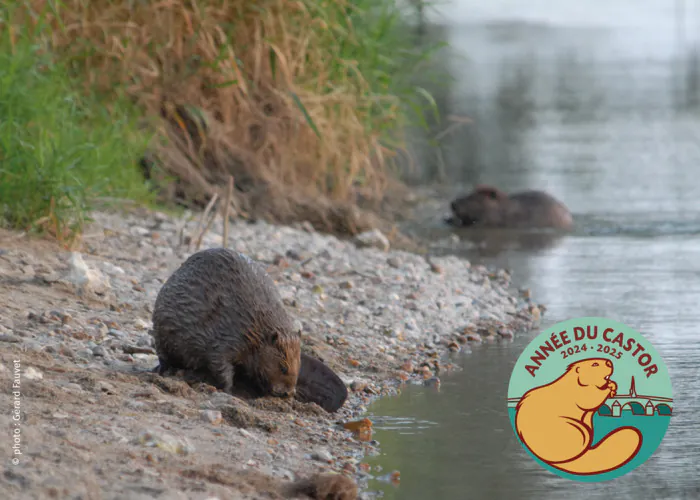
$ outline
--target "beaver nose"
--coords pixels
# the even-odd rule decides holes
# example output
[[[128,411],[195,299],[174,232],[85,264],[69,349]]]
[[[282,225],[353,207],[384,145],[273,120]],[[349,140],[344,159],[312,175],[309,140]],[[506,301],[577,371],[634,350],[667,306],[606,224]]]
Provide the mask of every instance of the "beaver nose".
[[[293,388],[292,390],[278,390],[273,392],[274,397],[286,398],[290,398],[294,396],[296,392]]]

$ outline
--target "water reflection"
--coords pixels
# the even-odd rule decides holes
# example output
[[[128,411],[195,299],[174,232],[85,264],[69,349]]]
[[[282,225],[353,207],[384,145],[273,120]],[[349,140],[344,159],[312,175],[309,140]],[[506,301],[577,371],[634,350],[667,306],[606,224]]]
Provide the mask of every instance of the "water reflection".
[[[517,284],[532,288],[535,298],[548,306],[546,320],[551,323],[582,316],[607,316],[632,326],[652,342],[668,366],[674,389],[676,412],[663,443],[649,461],[626,476],[605,484],[572,484],[548,473],[527,457],[512,432],[505,408],[509,375],[522,348],[537,332],[504,344],[478,346],[463,359],[464,372],[443,381],[440,393],[412,386],[399,398],[381,401],[370,409],[375,416],[435,422],[417,432],[400,434],[394,429],[378,429],[383,455],[367,461],[401,471],[401,486],[372,484],[386,492],[384,498],[522,498],[527,499],[700,498],[700,391],[700,344],[697,328],[700,318],[700,194],[700,45],[689,16],[679,37],[679,19],[673,2],[665,0],[611,0],[604,3],[532,1],[499,0],[481,2],[465,1],[450,3],[451,21],[444,31],[457,53],[449,62],[454,81],[445,93],[443,114],[469,115],[473,122],[444,137],[439,149],[445,161],[439,170],[431,161],[414,182],[425,184],[441,181],[437,195],[417,209],[413,223],[403,228],[436,243],[434,251],[456,253],[475,261],[511,269]],[[578,226],[572,234],[455,230],[442,224],[448,199],[469,190],[475,182],[493,184],[504,190],[546,189],[569,206]],[[688,3],[686,14],[700,20],[700,1]],[[431,134],[436,135],[444,124],[435,124]],[[429,159],[435,150],[420,153]]]

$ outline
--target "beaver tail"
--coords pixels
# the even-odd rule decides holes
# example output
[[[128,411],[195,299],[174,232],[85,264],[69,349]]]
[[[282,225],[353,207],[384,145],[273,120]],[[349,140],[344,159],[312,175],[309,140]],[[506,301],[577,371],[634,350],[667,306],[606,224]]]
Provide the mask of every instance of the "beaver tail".
[[[550,462],[551,466],[569,473],[580,475],[587,475],[600,474],[620,468],[629,462],[635,457],[642,445],[642,435],[638,429],[629,426],[619,428],[611,432],[606,436],[594,447],[590,448],[576,458],[561,462]]]

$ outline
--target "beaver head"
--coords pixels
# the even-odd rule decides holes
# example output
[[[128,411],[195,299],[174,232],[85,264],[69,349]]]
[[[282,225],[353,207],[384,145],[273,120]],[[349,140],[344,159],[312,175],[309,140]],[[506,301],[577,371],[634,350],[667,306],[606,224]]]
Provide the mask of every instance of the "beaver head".
[[[464,226],[468,226],[483,222],[493,223],[497,223],[502,219],[505,206],[508,201],[508,195],[494,187],[485,185],[477,185],[474,191],[467,195],[455,199],[451,204],[451,209],[455,217],[457,222]]]
[[[301,339],[300,332],[274,332],[267,342],[260,345],[252,359],[252,363],[258,384],[263,392],[278,397],[293,397],[296,392],[296,386],[301,364],[300,360],[301,354],[300,345]]]
[[[569,370],[573,370],[577,374],[578,385],[583,387],[594,386],[601,390],[607,390],[610,378],[613,372],[613,364],[609,359],[599,358],[591,358],[574,363],[570,365]]]

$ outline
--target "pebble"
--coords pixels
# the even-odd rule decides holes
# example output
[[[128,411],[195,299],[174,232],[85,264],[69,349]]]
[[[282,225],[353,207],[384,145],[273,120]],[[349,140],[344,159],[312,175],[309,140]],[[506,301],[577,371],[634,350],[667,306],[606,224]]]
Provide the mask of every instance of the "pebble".
[[[102,274],[99,270],[89,267],[83,259],[82,255],[78,252],[72,252],[69,261],[69,273],[67,277],[68,281],[73,284],[79,294],[87,292],[93,292],[101,295],[111,289],[109,281]]]
[[[88,349],[79,350],[76,354],[77,357],[84,359],[91,359],[93,356],[93,351]]]
[[[361,248],[373,247],[381,250],[385,252],[388,252],[390,248],[390,242],[382,232],[378,229],[374,229],[355,236],[354,241],[357,246]]]
[[[204,421],[209,423],[213,425],[220,425],[223,421],[223,417],[221,411],[209,410],[201,410],[200,413],[200,418]]]
[[[118,338],[126,338],[127,334],[119,330],[112,328],[111,327],[108,331],[108,335]]]
[[[399,258],[395,257],[389,257],[387,260],[387,264],[391,267],[397,269],[401,267],[401,261]]]
[[[97,357],[104,357],[108,354],[106,350],[103,346],[99,345],[95,346],[92,350],[93,355]]]
[[[39,380],[43,379],[43,374],[38,370],[33,367],[29,366],[24,369],[22,375],[25,379],[30,380]]]
[[[134,326],[138,329],[143,330],[147,330],[151,327],[151,323],[139,318],[138,318],[134,320]]]
[[[183,455],[189,455],[194,451],[194,447],[185,438],[177,437],[167,433],[150,430],[144,430],[138,434],[134,441],[136,444],[140,444],[147,447],[156,447],[174,454]]]
[[[329,463],[333,461],[333,456],[326,448],[321,448],[316,450],[312,453],[311,457],[316,460]]]
[[[144,335],[139,337],[136,342],[137,346],[146,347],[151,347],[154,345],[154,341],[153,337]]]

